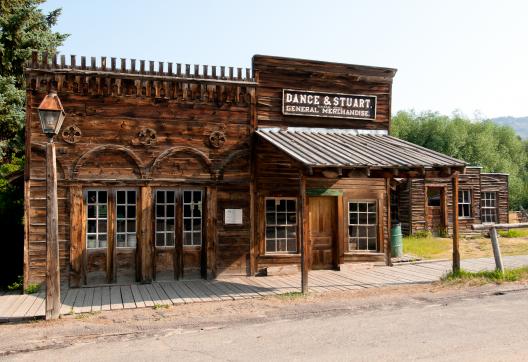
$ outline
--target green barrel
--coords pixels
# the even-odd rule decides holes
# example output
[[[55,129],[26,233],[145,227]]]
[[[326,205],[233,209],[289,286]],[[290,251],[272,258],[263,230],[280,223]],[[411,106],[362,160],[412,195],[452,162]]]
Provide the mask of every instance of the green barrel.
[[[392,257],[401,257],[403,254],[403,245],[402,236],[401,225],[399,224],[394,224],[391,230],[391,253]]]

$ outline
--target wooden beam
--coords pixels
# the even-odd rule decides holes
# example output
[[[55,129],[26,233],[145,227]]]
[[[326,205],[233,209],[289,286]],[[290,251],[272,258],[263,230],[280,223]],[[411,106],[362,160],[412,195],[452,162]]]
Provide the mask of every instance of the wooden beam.
[[[175,248],[173,264],[174,272],[174,278],[178,280],[183,277],[183,217],[182,213],[183,205],[183,191],[180,189],[177,193],[176,202],[177,206],[176,210],[175,233]]]
[[[501,253],[498,238],[497,228],[493,227],[490,230],[490,235],[496,266],[496,270],[500,271],[503,274],[504,270]]]
[[[152,282],[154,274],[153,265],[153,256],[154,252],[153,237],[154,233],[153,228],[153,194],[150,186],[141,186],[139,194],[139,201],[138,228],[139,233],[137,254],[136,261],[137,280],[140,282]]]
[[[71,270],[70,275],[70,287],[80,287],[85,278],[83,278],[83,255],[85,251],[84,245],[83,228],[84,223],[83,212],[83,198],[82,187],[78,185],[71,186],[69,191],[70,197],[70,266]]]
[[[309,250],[307,250],[307,239],[306,235],[307,231],[307,219],[308,215],[305,211],[306,205],[306,177],[303,173],[300,176],[299,190],[300,194],[299,218],[299,222],[301,226],[300,238],[301,252],[301,291],[304,295],[308,290],[308,276],[309,254]]]
[[[217,222],[217,187],[211,186],[207,188],[207,193],[206,200],[207,204],[206,215],[206,228],[205,232],[206,246],[205,244],[206,252],[206,259],[207,269],[205,277],[208,279],[207,272],[209,272],[211,278],[215,278],[217,273],[216,250],[217,252],[217,227],[216,229]]]
[[[460,263],[459,240],[459,225],[458,200],[459,180],[459,176],[458,172],[455,172],[452,178],[452,207],[453,229],[453,233],[452,237],[453,241],[453,253],[452,268],[454,273],[460,271]]]
[[[106,261],[107,283],[113,283],[116,278],[115,257],[116,253],[115,242],[115,222],[108,222],[107,227],[108,231],[107,238],[108,242],[107,249]],[[107,210],[108,220],[115,220],[116,213],[115,198],[115,192],[109,191],[107,196],[108,198],[108,205]]]
[[[46,277],[46,289],[45,316],[46,320],[55,319],[59,319],[61,306],[60,299],[60,265],[59,254],[58,231],[58,212],[57,189],[57,179],[56,160],[55,145],[51,139],[46,145],[46,183],[47,187],[46,206],[46,212],[47,216],[46,221],[46,247],[47,253],[46,264],[47,268]]]

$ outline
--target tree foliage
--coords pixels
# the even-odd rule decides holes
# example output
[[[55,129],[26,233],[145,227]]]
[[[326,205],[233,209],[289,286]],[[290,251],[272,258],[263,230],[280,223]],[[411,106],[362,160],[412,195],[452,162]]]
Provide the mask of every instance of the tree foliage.
[[[61,45],[68,35],[52,31],[52,27],[56,24],[61,11],[57,9],[47,14],[43,13],[38,7],[45,0],[0,0],[0,157],[4,163],[11,163],[14,158],[19,158],[23,156],[24,139],[23,135],[24,123],[25,95],[23,75],[24,64],[30,57],[33,50],[54,52],[57,47]]]
[[[433,112],[416,113],[412,111],[400,111],[392,118],[391,135],[466,161],[471,165],[483,167],[483,172],[496,172],[509,174],[510,207],[516,209],[522,205],[528,207],[528,142],[522,140],[511,127],[498,125],[490,120],[472,121],[460,115],[456,114],[450,117]]]

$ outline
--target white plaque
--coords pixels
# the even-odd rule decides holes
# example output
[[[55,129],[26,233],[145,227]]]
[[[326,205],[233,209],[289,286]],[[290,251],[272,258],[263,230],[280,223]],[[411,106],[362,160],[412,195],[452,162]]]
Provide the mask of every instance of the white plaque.
[[[224,224],[241,224],[243,223],[242,219],[243,213],[242,214],[242,209],[225,209],[225,213]]]

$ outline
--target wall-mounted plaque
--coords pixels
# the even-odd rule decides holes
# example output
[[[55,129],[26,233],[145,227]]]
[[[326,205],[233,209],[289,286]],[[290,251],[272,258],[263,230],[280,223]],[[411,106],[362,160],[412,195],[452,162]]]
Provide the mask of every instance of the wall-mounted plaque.
[[[317,117],[341,118],[375,120],[376,115],[376,109],[377,97],[369,95],[361,95],[334,93],[327,93],[284,89],[283,94],[282,111],[284,115],[312,116]]]
[[[243,214],[242,209],[225,209],[224,222],[224,224],[242,224],[243,222]]]

